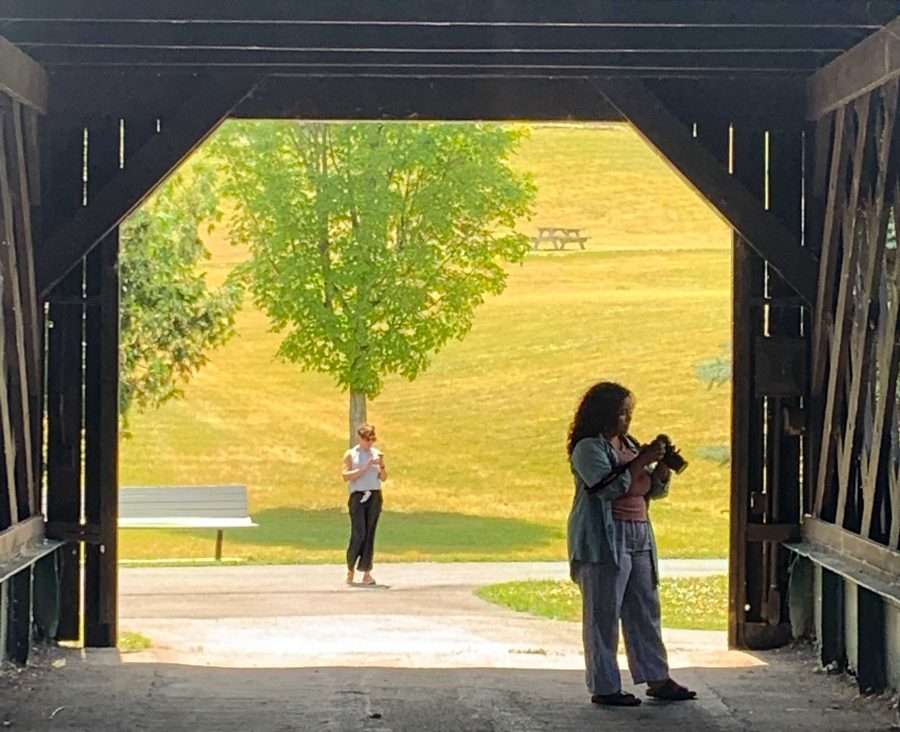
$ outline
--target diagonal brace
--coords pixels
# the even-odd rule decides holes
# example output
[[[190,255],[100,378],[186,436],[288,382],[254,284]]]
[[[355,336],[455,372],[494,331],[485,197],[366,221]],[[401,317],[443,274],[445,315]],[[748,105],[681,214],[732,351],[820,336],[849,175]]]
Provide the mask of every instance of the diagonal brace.
[[[233,108],[253,92],[260,79],[241,77],[224,83],[205,79],[197,79],[202,90],[184,103],[167,122],[162,132],[155,135],[127,161],[127,166],[92,197],[90,205],[81,209],[39,244],[36,259],[37,290],[42,298],[134,209],[225,120]]]
[[[761,202],[724,168],[704,146],[693,138],[689,130],[638,79],[595,80],[594,87],[632,123],[639,135],[670,163],[681,177],[710,203],[720,216],[762,257],[768,262],[808,305],[813,306],[816,300],[818,267],[815,258],[801,246],[799,241],[779,219],[765,209]]]

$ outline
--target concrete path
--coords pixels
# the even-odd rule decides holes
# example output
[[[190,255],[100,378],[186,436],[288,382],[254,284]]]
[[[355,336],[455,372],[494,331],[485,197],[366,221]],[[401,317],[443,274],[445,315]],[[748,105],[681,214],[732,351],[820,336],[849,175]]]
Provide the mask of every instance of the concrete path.
[[[567,563],[421,563],[380,565],[375,574],[380,584],[373,588],[344,585],[344,567],[328,565],[238,566],[191,568],[147,568],[122,570],[120,580],[121,627],[151,637],[155,647],[145,656],[172,662],[248,667],[355,666],[546,668],[583,669],[579,626],[514,613],[482,601],[474,593],[476,587],[511,580],[568,578]],[[672,631],[667,634],[674,663],[688,664],[702,657],[707,661],[724,647],[724,633]],[[662,566],[665,576],[723,572],[722,560],[680,561]],[[677,660],[681,647],[691,649],[691,659]]]
[[[800,732],[889,730],[892,718],[886,700],[861,700],[849,680],[815,673],[815,661],[806,649],[752,654],[727,651],[723,633],[666,631],[666,639],[675,676],[699,691],[698,701],[674,705],[649,702],[637,709],[600,709],[590,704],[584,687],[579,625],[530,617],[484,603],[472,594],[476,585],[512,579],[566,576],[564,564],[438,565],[381,565],[376,576],[386,587],[372,589],[342,585],[342,567],[243,567],[126,569],[121,576],[121,628],[150,636],[155,646],[147,652],[123,655],[113,651],[55,651],[29,671],[0,678],[0,721],[13,729],[87,731],[287,732],[297,730],[389,732],[513,732],[605,730],[774,731],[792,729]],[[679,572],[722,571],[720,566],[681,565]]]

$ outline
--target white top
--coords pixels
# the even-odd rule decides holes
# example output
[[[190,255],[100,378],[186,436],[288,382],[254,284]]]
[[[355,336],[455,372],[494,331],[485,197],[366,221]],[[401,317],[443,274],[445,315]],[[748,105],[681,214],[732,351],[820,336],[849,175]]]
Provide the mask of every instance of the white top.
[[[374,469],[367,472],[356,479],[348,481],[349,493],[358,492],[372,491],[381,489],[381,483],[378,470]],[[371,459],[379,457],[382,453],[376,448],[365,449],[357,445],[352,448],[348,451],[351,461],[351,469],[355,470],[361,468]]]

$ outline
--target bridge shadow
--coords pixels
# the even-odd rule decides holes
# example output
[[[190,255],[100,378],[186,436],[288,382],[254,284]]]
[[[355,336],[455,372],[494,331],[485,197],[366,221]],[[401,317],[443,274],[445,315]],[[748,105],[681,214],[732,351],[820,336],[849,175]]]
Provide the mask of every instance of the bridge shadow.
[[[68,663],[29,674],[30,694],[17,696],[17,704],[5,713],[16,728],[33,730],[72,729],[112,732],[121,729],[280,732],[300,730],[423,732],[484,732],[502,730],[626,731],[659,732],[683,728],[698,732],[794,730],[800,732],[888,730],[892,718],[887,702],[857,699],[853,684],[810,672],[812,653],[753,653],[762,663],[749,667],[690,667],[677,670],[678,678],[699,691],[698,700],[674,705],[649,701],[636,709],[601,708],[589,704],[582,671],[545,668],[402,668],[371,665],[367,667],[247,668],[195,665],[122,657],[114,652],[57,651]],[[110,693],[115,695],[115,714],[110,705]],[[1,679],[0,689],[14,682]]]

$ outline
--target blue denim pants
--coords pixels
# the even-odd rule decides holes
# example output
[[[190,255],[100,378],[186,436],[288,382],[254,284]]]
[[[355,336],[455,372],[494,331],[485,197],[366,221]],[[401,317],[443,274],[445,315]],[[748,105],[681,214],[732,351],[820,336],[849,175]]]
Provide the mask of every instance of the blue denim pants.
[[[669,671],[666,651],[662,640],[659,595],[654,579],[648,522],[616,521],[615,528],[619,564],[576,561],[572,563],[572,573],[581,590],[583,605],[583,638],[588,689],[593,694],[612,694],[621,690],[621,678],[617,658],[620,620],[622,627],[629,668],[634,684],[668,679]]]

